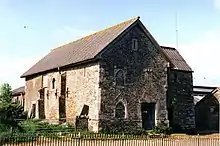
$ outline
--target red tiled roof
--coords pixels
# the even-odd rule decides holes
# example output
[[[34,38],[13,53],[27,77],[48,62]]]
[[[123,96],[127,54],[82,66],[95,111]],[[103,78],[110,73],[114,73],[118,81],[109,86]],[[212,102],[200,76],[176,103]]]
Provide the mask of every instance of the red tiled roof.
[[[174,66],[174,69],[179,70],[188,71],[192,71],[192,69],[191,68],[177,50],[174,48],[162,46],[161,47],[166,55]]]
[[[56,68],[65,66],[79,62],[87,60],[92,59],[110,43],[115,39],[130,26],[139,19],[139,17],[135,17],[137,18],[134,18],[116,25],[103,30],[93,34],[72,42],[68,44],[62,46],[58,48],[54,49],[47,55],[38,62],[20,77],[24,77]]]

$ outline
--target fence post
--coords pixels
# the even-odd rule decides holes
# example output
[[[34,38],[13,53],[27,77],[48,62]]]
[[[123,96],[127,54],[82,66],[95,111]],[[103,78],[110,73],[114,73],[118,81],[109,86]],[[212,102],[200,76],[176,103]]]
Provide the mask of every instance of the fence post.
[[[80,142],[81,138],[80,131],[78,135],[79,137],[78,142],[78,146],[80,146]]]
[[[36,137],[36,136],[33,132],[31,135],[31,142],[32,144],[30,145],[34,146],[34,137]]]
[[[197,146],[200,146],[199,135],[198,133],[197,136]]]
[[[122,135],[122,146],[124,146],[125,139],[124,138],[124,132]]]

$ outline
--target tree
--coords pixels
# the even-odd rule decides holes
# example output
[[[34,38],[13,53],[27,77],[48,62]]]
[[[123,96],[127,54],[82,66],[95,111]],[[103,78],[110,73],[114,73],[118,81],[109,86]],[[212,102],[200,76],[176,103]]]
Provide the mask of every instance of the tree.
[[[19,125],[20,119],[24,119],[26,118],[23,111],[23,107],[18,103],[13,103],[12,100],[12,95],[11,86],[7,83],[5,83],[1,85],[0,90],[0,121],[1,127],[5,127],[7,129],[9,128],[22,130]]]
[[[12,90],[11,86],[7,83],[5,83],[1,85],[0,90],[0,100],[1,102],[5,102],[10,103],[12,100]]]
[[[5,102],[0,104],[0,124],[6,125],[4,126],[7,128],[18,128],[20,131],[21,129],[19,125],[20,119],[24,119],[25,117],[23,113],[23,108],[20,104],[16,103],[7,103]]]

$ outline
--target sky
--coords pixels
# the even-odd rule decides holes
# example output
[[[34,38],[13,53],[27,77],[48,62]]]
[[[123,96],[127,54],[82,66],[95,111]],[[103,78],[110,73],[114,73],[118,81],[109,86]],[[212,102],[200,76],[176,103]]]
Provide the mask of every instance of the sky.
[[[8,82],[14,88],[25,85],[25,80],[19,77],[52,49],[59,46],[89,34],[132,18],[138,16],[143,23],[160,45],[165,45],[173,47],[178,46],[178,50],[194,71],[193,75],[194,81],[194,85],[215,86],[220,86],[220,64],[218,60],[220,53],[220,49],[218,49],[218,44],[220,36],[220,0],[137,0],[133,1],[129,0],[109,0],[107,1],[101,0],[20,0],[0,0],[0,84]],[[176,45],[176,27],[178,30],[178,45]]]

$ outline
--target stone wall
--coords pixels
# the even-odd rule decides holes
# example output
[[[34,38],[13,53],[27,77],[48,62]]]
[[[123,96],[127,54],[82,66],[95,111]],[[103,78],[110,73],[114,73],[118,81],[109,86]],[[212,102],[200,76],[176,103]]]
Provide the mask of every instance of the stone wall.
[[[148,38],[139,27],[140,26],[136,26],[126,34],[119,40],[108,48],[104,52],[101,56],[102,60],[100,63],[100,78],[101,98],[100,123],[100,130],[118,130],[119,128],[125,130],[132,130],[142,129],[141,107],[141,103],[145,102],[150,103],[155,103],[156,105],[155,118],[156,116],[155,122],[156,126],[167,126],[168,124],[167,116],[166,97],[166,86],[167,82],[166,65],[167,64],[163,56],[159,52]],[[115,116],[115,107],[118,102],[123,102],[125,106],[125,118],[119,120]],[[116,84],[116,80],[115,77],[118,71],[122,70],[125,73],[122,76],[120,86]],[[138,46],[137,50],[132,50],[132,39],[136,39],[138,42]]]
[[[28,111],[28,115],[30,115],[31,110],[32,106],[32,104],[36,104],[36,108],[37,106],[37,101],[39,98],[39,94],[38,90],[42,87],[42,76],[36,76],[32,77],[26,78],[25,91],[25,98],[24,111]]]
[[[50,120],[50,122],[57,122],[59,118],[59,99],[60,95],[61,81],[61,76],[59,72],[50,72],[52,73],[44,74],[43,77],[43,85],[45,92],[44,91],[44,96],[45,118]],[[52,85],[52,80],[55,79],[55,87],[53,90]]]
[[[198,131],[204,131],[202,130],[209,132],[219,132],[219,125],[220,123],[219,118],[220,96],[220,92],[217,88],[216,92],[214,92],[214,94],[209,95],[205,97],[201,101],[196,104],[196,127]]]
[[[91,63],[88,65],[82,65],[79,67],[75,67],[64,70],[53,72],[48,73],[41,76],[38,76],[27,80],[26,85],[26,104],[25,109],[30,111],[31,103],[36,103],[37,103],[40,98],[39,89],[43,88],[44,92],[44,99],[45,117],[49,122],[53,123],[57,123],[60,117],[59,112],[59,98],[61,95],[61,74],[66,73],[66,91],[65,95],[66,101],[66,121],[75,125],[76,116],[80,116],[82,110],[84,105],[89,105],[89,115],[88,113],[89,121],[89,130],[94,131],[98,131],[98,113],[100,105],[100,100],[99,77],[99,63]],[[36,110],[36,115],[40,115],[38,113],[39,109],[37,104],[36,105],[37,109]],[[54,90],[52,85],[54,79],[55,83]],[[35,117],[39,119],[39,116]]]
[[[98,131],[98,123],[99,117],[98,113],[100,108],[100,99],[99,78],[99,64],[97,63],[91,63],[93,64],[83,65],[66,71],[67,75],[67,87],[69,91],[68,96],[66,100],[66,110],[67,118],[69,122],[74,122],[75,124],[76,116],[80,116],[81,113],[84,105],[90,106],[89,107],[89,115],[88,113],[89,120],[88,125],[88,129],[92,131]]]
[[[170,119],[169,119],[174,131],[181,132],[181,131],[186,132],[188,132],[195,129],[195,117],[194,102],[192,94],[193,90],[192,72],[181,71],[175,70],[169,70],[168,73],[168,92],[167,92],[169,115],[170,113]]]

